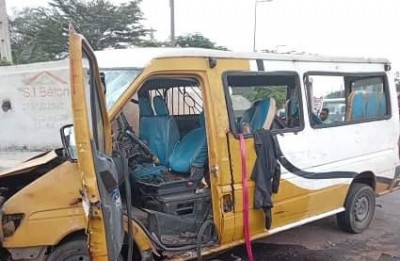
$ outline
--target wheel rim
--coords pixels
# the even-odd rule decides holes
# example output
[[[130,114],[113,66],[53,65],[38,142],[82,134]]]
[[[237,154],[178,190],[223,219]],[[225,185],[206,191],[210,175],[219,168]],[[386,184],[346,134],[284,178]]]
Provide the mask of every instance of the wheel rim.
[[[90,257],[89,256],[87,253],[83,253],[81,252],[79,253],[71,253],[62,260],[67,261],[90,261]]]
[[[354,211],[354,215],[355,219],[357,222],[361,222],[365,221],[368,217],[370,212],[370,202],[367,196],[361,196],[359,197],[358,197],[355,203]]]

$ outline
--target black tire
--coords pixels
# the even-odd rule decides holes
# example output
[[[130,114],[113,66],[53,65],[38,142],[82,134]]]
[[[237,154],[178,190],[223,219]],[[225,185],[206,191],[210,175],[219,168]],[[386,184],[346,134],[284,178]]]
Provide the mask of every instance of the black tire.
[[[337,214],[337,222],[340,228],[345,231],[356,234],[360,233],[367,229],[374,215],[375,209],[375,194],[372,188],[366,184],[358,183],[354,183],[351,187],[346,199],[345,204],[345,211]]]
[[[88,249],[86,238],[84,236],[80,236],[71,239],[53,248],[53,251],[47,256],[46,261],[90,261],[91,259]],[[118,256],[118,261],[124,261],[122,255]]]
[[[90,257],[89,252],[87,248],[87,243],[85,239],[83,238],[76,238],[61,244],[55,247],[52,252],[48,255],[46,260],[49,261],[91,261]]]

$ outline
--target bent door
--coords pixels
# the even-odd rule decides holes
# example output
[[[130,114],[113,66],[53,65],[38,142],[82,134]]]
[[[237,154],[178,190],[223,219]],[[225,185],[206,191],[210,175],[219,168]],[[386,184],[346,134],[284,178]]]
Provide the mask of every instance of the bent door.
[[[118,184],[117,172],[111,157],[112,149],[110,127],[105,104],[104,91],[100,78],[96,60],[92,49],[83,36],[70,29],[69,43],[70,47],[70,70],[73,119],[79,167],[81,172],[83,205],[86,216],[89,250],[93,260],[117,260],[122,246],[124,236],[122,204]]]

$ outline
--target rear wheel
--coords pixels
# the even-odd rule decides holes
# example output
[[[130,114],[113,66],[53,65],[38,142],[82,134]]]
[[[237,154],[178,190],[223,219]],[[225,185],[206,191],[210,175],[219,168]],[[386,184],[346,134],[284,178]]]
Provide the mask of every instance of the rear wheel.
[[[351,186],[350,191],[346,199],[345,204],[345,211],[341,213],[337,214],[337,221],[340,228],[347,232],[354,233],[360,233],[367,229],[374,215],[375,209],[375,194],[372,188],[365,184],[360,183],[356,183]]]

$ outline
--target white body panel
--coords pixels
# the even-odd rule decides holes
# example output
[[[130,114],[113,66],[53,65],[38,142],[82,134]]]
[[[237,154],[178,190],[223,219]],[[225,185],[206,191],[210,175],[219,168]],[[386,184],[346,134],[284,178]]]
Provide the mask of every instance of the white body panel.
[[[357,63],[281,61],[264,61],[265,72],[284,71],[294,71],[300,75],[302,107],[304,118],[304,129],[296,133],[290,132],[277,136],[282,152],[293,165],[304,171],[316,173],[338,171],[348,171],[360,173],[370,171],[377,177],[393,179],[395,171],[395,167],[399,165],[399,159],[397,142],[399,137],[399,115],[396,92],[393,76],[390,72],[386,72],[390,100],[391,117],[387,119],[320,128],[313,128],[308,117],[307,101],[304,84],[302,80],[305,73],[310,72],[343,73],[380,73],[385,72],[383,64],[375,63],[367,63],[363,64]],[[353,178],[316,179],[303,178],[293,174],[282,168],[282,178],[287,180],[302,188],[315,190],[338,184],[350,184]],[[258,70],[254,60],[250,64],[251,70]]]

